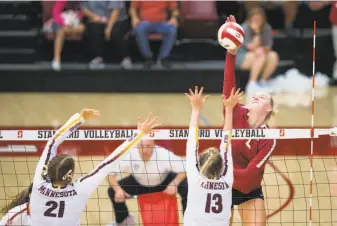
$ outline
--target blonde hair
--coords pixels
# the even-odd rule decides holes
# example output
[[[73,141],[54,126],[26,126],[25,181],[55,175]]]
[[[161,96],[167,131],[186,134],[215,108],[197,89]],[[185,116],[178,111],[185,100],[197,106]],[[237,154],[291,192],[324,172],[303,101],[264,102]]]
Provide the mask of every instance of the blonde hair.
[[[263,22],[260,27],[261,31],[263,31],[265,26],[267,22],[267,18],[264,10],[262,10],[264,9],[260,7],[256,7],[249,10],[248,14],[247,21],[249,25],[250,28],[251,19],[254,15],[258,15],[262,16],[263,20]]]
[[[199,159],[200,173],[209,179],[218,179],[221,175],[223,172],[223,159],[220,154],[217,148],[213,147],[207,149],[200,154]]]
[[[270,104],[272,108],[272,112],[271,110],[267,115],[265,119],[265,121],[269,121],[271,117],[275,115],[276,113],[276,111],[274,111],[274,100],[272,96],[270,96]]]

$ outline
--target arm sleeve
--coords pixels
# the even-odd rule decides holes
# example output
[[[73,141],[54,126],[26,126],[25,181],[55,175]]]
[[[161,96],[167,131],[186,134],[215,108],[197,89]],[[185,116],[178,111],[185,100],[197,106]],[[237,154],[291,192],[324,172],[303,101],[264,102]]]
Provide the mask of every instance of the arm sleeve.
[[[83,124],[85,120],[84,119],[79,113],[76,113],[62,126],[48,142],[43,152],[37,165],[34,178],[34,184],[35,184],[39,183],[42,179],[42,174],[44,166],[47,166],[50,160],[56,155],[58,146],[74,131],[79,128],[79,126]]]
[[[58,24],[62,26],[66,25],[65,24],[63,19],[61,15],[62,15],[63,10],[66,4],[66,1],[56,1],[54,6],[52,10],[52,16],[54,21]]]
[[[169,156],[170,167],[169,167],[171,172],[172,171],[176,173],[181,173],[186,172],[186,160],[181,157],[176,155],[170,151],[167,150],[169,154],[168,156]]]
[[[2,226],[9,225],[7,223],[11,216],[10,217],[10,213],[8,213],[3,217],[2,218],[0,222],[0,226]]]
[[[262,182],[255,179],[259,177],[259,175],[263,173],[266,164],[276,145],[276,140],[261,140],[259,146],[258,154],[249,162],[248,166],[244,169],[234,169],[235,182],[235,187],[245,188],[244,189],[239,191],[247,194],[253,190],[256,187]]]
[[[29,225],[29,223],[27,219],[28,216],[26,215],[27,207],[26,203],[19,206],[17,206],[8,211],[8,213],[2,218],[0,222],[0,226],[9,226],[14,225],[12,226],[21,225]]]
[[[101,182],[120,162],[127,153],[130,150],[137,144],[144,135],[144,132],[139,132],[141,133],[137,133],[132,137],[127,140],[116,149],[104,160],[99,164],[88,174],[77,181],[80,185],[79,189],[83,192],[90,194]]]
[[[191,178],[195,177],[200,174],[199,173],[197,165],[198,139],[198,131],[199,131],[197,127],[190,127],[189,130],[188,138],[186,148],[186,170],[187,176]]]
[[[268,24],[267,23],[266,28],[264,33],[265,47],[272,47],[273,45],[273,35],[271,26]]]
[[[221,141],[220,148],[220,152],[221,156],[225,156],[225,155],[231,144],[232,133],[231,129],[230,131],[224,131],[224,133],[223,137]]]
[[[232,89],[235,88],[236,88],[235,73],[235,69],[236,55],[233,55],[227,51],[227,53],[225,63],[224,74],[223,85],[223,89],[222,93],[228,98],[230,95]],[[225,117],[225,108],[223,105],[223,114]]]

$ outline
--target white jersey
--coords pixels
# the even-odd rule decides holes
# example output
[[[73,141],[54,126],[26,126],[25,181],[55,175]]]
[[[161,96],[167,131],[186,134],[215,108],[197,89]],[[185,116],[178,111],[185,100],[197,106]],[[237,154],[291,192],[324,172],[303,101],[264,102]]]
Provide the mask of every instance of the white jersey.
[[[143,161],[140,155],[138,150],[133,150],[127,153],[121,160],[115,169],[110,173],[114,175],[119,175],[123,172],[130,171],[132,175],[138,183],[144,186],[149,187],[158,186],[165,180],[167,176],[170,172],[181,173],[185,172],[185,159],[176,155],[168,150],[162,147],[156,145],[152,154],[148,161]]]
[[[8,211],[8,213],[1,219],[0,224],[2,226],[30,226],[31,224],[31,220],[29,212],[29,205],[28,203],[24,203],[24,204],[17,206]]]
[[[128,139],[104,160],[99,164],[88,174],[80,178],[73,183],[68,185],[64,188],[58,189],[53,187],[52,183],[43,179],[41,175],[44,166],[56,155],[57,147],[74,131],[85,122],[84,121],[80,114],[75,114],[67,121],[65,125],[58,130],[51,140],[49,140],[44,150],[36,168],[30,204],[31,210],[32,225],[37,226],[58,226],[62,225],[67,226],[79,226],[81,216],[89,197],[92,192],[101,182],[113,168],[113,164],[118,164],[119,158],[121,156],[136,145],[143,135],[143,133],[135,133],[134,136]]]
[[[186,155],[187,174],[189,191],[188,192],[187,206],[184,217],[184,225],[193,226],[228,226],[231,215],[232,196],[233,174],[233,166],[230,143],[231,137],[231,131],[224,131],[224,136],[222,139],[220,147],[220,152],[224,159],[224,171],[222,176],[217,180],[210,180],[203,176],[199,171],[197,162],[198,148],[198,128],[190,128],[188,137]]]

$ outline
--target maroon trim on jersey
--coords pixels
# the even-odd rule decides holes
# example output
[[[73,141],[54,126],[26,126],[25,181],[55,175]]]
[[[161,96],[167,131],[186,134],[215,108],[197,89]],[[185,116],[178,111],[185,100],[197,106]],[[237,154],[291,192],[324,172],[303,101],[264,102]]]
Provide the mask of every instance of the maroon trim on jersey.
[[[95,171],[85,176],[79,180],[81,182],[91,177],[97,173],[105,166],[110,164],[121,156],[128,150],[132,147],[132,142],[138,137],[139,133],[135,133],[133,136],[129,137],[127,141],[131,142],[123,149],[123,150],[110,160],[104,163],[98,167],[97,168]],[[140,139],[139,137],[138,139]]]
[[[47,165],[50,159],[51,151],[52,148],[55,142],[54,138],[48,148],[47,156],[45,161],[45,165]]]
[[[27,207],[23,209],[12,216],[7,222],[5,226],[9,226],[14,219],[21,214],[26,211],[27,211],[28,214],[29,209],[28,211]]]
[[[83,182],[84,180],[89,178],[93,176],[97,173],[100,171],[98,170],[100,170],[107,165],[111,164],[114,161],[120,156],[118,155],[116,156],[112,159],[107,162],[106,162],[101,165],[93,172],[92,173],[85,176],[78,181]]]

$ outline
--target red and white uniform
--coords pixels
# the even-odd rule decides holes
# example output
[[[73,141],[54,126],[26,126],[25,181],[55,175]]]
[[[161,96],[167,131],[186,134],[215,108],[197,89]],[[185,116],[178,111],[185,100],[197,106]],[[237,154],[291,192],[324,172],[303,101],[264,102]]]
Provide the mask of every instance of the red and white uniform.
[[[8,211],[8,213],[1,219],[0,224],[2,226],[31,226],[31,219],[29,209],[29,203],[24,203],[24,204],[17,206]]]
[[[184,225],[189,226],[228,226],[231,215],[232,196],[233,174],[233,165],[230,145],[231,141],[231,131],[224,131],[224,135],[220,147],[220,152],[223,157],[224,167],[224,171],[221,177],[216,180],[211,180],[205,177],[199,172],[197,159],[198,147],[198,128],[191,127],[193,128],[189,128],[189,132],[186,149],[186,161],[187,171],[186,169],[189,190],[188,191],[188,199],[187,206],[184,217]]]
[[[269,139],[253,139],[251,140],[232,140],[232,151],[234,170],[234,183],[233,188],[246,194],[260,187],[263,177],[265,166],[275,147],[277,141]],[[228,98],[233,87],[236,87],[235,78],[235,55],[227,53],[224,76],[223,93]],[[233,129],[250,129],[248,122],[248,109],[244,106],[238,103],[233,110]],[[268,125],[264,125],[258,128],[263,128],[268,129]]]
[[[136,145],[143,135],[143,133],[137,133],[122,144],[88,174],[80,178],[73,183],[68,185],[64,188],[58,189],[53,187],[52,183],[43,179],[41,176],[43,169],[56,154],[58,146],[74,131],[85,122],[83,118],[80,114],[75,114],[65,123],[48,142],[38,163],[35,173],[30,204],[31,211],[32,225],[37,226],[80,226],[80,219],[84,208],[93,190],[96,189],[101,182],[108,174],[120,161],[119,157],[124,155],[128,151]]]

